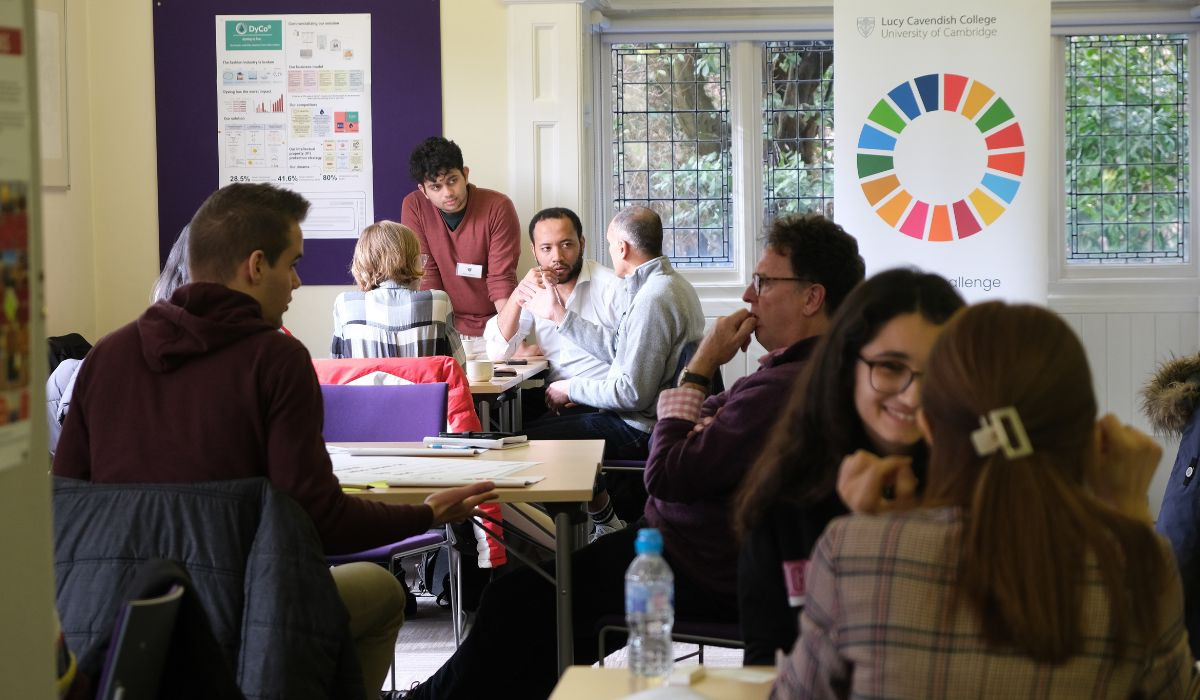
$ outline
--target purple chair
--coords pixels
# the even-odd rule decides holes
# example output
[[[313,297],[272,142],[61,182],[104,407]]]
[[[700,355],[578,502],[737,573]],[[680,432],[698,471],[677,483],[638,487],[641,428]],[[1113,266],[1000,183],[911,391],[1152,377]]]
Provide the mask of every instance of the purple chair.
[[[180,604],[185,591],[182,585],[174,584],[164,595],[126,601],[120,608],[107,655],[100,675],[99,688],[95,697],[101,700],[113,700],[121,698],[158,698],[162,678]]]
[[[329,442],[391,442],[418,441],[427,436],[435,436],[446,428],[448,385],[444,383],[377,385],[321,385],[324,401],[324,439]],[[419,554],[449,545],[445,529],[439,528],[400,541],[358,552],[326,557],[330,564],[335,565],[363,561],[379,563],[395,575],[400,571],[400,558]],[[450,604],[455,614],[455,642],[459,642],[460,630],[455,567],[451,566]]]
[[[428,384],[374,385],[321,385],[325,406],[324,435],[327,442],[383,442],[420,441],[427,436],[435,436],[446,428],[448,384],[440,382]]]

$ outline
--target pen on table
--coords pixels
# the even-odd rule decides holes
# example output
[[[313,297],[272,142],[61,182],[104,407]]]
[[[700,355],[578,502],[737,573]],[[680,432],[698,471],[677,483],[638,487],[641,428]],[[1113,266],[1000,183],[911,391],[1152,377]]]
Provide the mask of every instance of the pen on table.
[[[374,489],[384,489],[389,488],[389,484],[385,481],[376,481],[367,483],[351,482],[340,482],[340,486],[344,492],[359,492]]]
[[[474,451],[476,448],[469,446],[436,443],[434,444],[427,444],[425,448],[432,449],[466,451]]]

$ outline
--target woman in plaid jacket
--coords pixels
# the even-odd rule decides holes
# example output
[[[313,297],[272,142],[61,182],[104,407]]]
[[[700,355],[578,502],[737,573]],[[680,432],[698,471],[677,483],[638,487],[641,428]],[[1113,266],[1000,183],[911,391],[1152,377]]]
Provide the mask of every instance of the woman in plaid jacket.
[[[1182,697],[1191,692],[1195,674],[1183,624],[1179,578],[1168,546],[1152,531],[1146,493],[1161,451],[1148,437],[1108,415],[1097,421],[1090,372],[1081,343],[1063,321],[1044,308],[991,303],[971,307],[950,322],[930,355],[920,417],[921,428],[932,450],[921,507],[902,512],[851,515],[834,521],[816,545],[808,575],[808,594],[798,641],[776,684],[774,697],[1023,697]],[[878,511],[881,505],[878,464],[844,465],[842,494],[855,511]]]

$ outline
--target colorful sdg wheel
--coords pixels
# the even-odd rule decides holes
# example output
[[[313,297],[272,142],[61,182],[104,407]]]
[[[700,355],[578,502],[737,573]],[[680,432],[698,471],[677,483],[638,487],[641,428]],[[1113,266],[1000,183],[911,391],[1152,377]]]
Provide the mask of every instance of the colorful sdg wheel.
[[[1025,144],[1020,126],[1008,104],[986,85],[961,74],[944,73],[923,75],[897,85],[875,104],[862,128],[857,145],[857,172],[863,193],[876,214],[892,228],[915,239],[938,242],[954,241],[972,236],[996,221],[1012,203],[1019,190],[1025,166]]]

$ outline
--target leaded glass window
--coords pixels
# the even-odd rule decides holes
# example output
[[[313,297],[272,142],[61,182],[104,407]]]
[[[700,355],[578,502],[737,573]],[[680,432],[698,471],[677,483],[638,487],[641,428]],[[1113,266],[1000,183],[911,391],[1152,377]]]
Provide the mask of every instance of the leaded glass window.
[[[723,268],[733,265],[730,235],[732,215],[728,45],[723,43],[614,44],[611,48],[613,116],[614,210],[639,203],[659,212],[664,224],[664,252],[679,267]]]
[[[1072,36],[1066,43],[1066,194],[1067,258],[1069,263],[1118,264],[1181,263],[1188,259],[1189,180],[1188,111],[1188,40],[1186,35],[1145,35]]]
[[[817,212],[833,218],[833,46],[831,41],[769,41],[763,46],[763,113],[764,221],[768,226],[775,217],[791,213]]]

